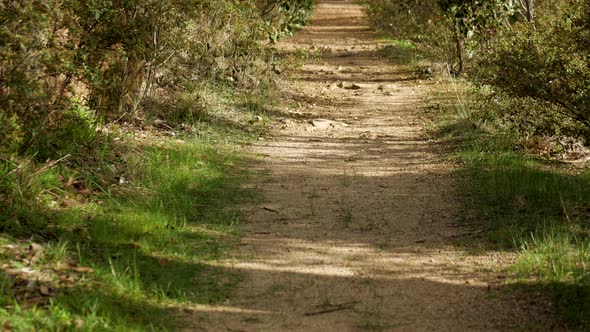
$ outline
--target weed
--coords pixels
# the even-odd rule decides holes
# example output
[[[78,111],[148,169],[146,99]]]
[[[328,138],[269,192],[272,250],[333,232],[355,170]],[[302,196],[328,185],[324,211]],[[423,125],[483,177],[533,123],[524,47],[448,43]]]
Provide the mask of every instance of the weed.
[[[70,245],[68,241],[65,240],[61,240],[57,242],[51,242],[46,245],[44,253],[45,255],[45,259],[58,265],[69,260],[69,258],[71,251]]]

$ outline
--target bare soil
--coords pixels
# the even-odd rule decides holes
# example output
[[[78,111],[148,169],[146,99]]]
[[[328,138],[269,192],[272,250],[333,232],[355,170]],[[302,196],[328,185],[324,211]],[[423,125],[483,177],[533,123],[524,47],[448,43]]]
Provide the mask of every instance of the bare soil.
[[[550,330],[550,315],[547,307],[506,290],[503,281],[506,266],[514,259],[510,254],[486,251],[471,253],[453,243],[471,230],[461,225],[454,166],[445,160],[440,143],[429,138],[424,129],[424,110],[428,108],[434,82],[417,79],[415,70],[386,61],[377,52],[384,46],[369,28],[362,8],[351,1],[320,1],[310,25],[295,36],[279,45],[284,53],[304,49],[321,54],[320,58],[309,62],[284,82],[285,111],[273,136],[255,144],[253,151],[265,158],[261,166],[269,174],[255,179],[253,184],[263,192],[265,199],[259,204],[245,208],[248,217],[243,223],[244,236],[236,259],[219,265],[242,276],[242,281],[224,305],[194,307],[188,315],[191,322],[186,330],[232,331],[408,331]]]

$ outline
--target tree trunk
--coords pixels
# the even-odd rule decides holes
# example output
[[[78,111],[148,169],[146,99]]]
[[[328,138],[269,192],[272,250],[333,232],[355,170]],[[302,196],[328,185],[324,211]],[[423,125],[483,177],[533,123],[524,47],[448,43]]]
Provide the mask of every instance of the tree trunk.
[[[455,72],[456,75],[459,76],[463,74],[465,65],[464,64],[464,50],[463,41],[459,34],[457,32],[456,39],[456,48],[458,64],[458,67]]]
[[[525,5],[527,13],[527,18],[528,22],[533,22],[534,20],[534,0],[525,0]]]

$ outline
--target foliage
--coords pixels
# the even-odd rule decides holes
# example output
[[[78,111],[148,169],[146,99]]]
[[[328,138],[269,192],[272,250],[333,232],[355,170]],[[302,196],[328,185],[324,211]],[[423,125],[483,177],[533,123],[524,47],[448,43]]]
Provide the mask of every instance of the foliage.
[[[432,58],[446,61],[452,68],[455,73],[462,74],[465,66],[465,56],[473,57],[478,47],[489,37],[491,33],[505,22],[514,19],[516,12],[514,1],[499,0],[479,1],[453,0],[426,1],[420,0],[378,0],[366,2],[369,16],[373,25],[391,34],[396,38],[408,39],[422,47]]]
[[[378,0],[365,3],[373,24],[399,38],[411,40],[434,60],[444,61],[454,74],[467,73],[470,80],[478,84],[487,98],[481,112],[492,112],[524,136],[537,135],[567,136],[586,139],[590,136],[590,68],[587,63],[590,52],[590,11],[588,2],[581,0],[558,1],[550,0],[536,2],[528,1],[498,0],[483,1],[471,0],[440,0],[436,2],[407,0]]]
[[[571,1],[550,15],[541,13],[535,25],[521,23],[501,31],[490,41],[488,49],[484,52],[473,73],[474,77],[479,83],[491,86],[498,95],[518,100],[530,100],[536,104],[544,105],[533,116],[545,117],[549,114],[559,114],[577,125],[564,128],[572,135],[589,137],[590,119],[590,70],[588,63],[590,52],[589,44],[590,28],[590,15],[583,10],[584,1]],[[526,112],[528,108],[525,104],[521,111]]]
[[[445,24],[441,24],[445,19],[444,14],[435,1],[420,0],[410,1],[374,0],[376,1],[366,1],[366,10],[370,21],[373,26],[392,35],[396,39],[408,40],[418,45],[431,56],[439,56],[446,57],[447,52],[441,52],[440,49],[446,49],[452,37]]]
[[[292,34],[293,31],[302,27],[306,23],[315,2],[315,0],[282,0],[278,1],[274,0],[258,0],[257,4],[264,16],[268,20],[268,24],[275,27],[268,32],[269,38],[273,43],[283,36]]]
[[[38,139],[59,126],[63,114],[76,103],[96,112],[99,117],[109,121],[124,119],[130,121],[142,120],[145,107],[152,100],[174,100],[176,95],[193,91],[206,81],[216,85],[227,84],[237,89],[268,86],[272,56],[266,40],[270,36],[274,42],[284,32],[304,23],[312,5],[310,0],[298,0],[263,2],[258,5],[253,1],[205,1],[177,0],[162,2],[153,0],[109,1],[98,0],[86,1],[76,0],[58,1],[25,0],[21,1],[3,1],[0,8],[0,117],[11,121],[3,127],[1,149],[14,151],[14,145],[19,145],[19,152],[35,153]]]

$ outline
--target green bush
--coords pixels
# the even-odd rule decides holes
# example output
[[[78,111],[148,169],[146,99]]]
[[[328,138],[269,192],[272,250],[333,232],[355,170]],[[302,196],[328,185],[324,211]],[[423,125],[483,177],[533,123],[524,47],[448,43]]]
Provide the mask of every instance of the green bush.
[[[427,1],[423,0],[377,0],[366,2],[367,11],[372,25],[398,38],[410,40],[420,46],[420,50],[428,54],[433,60],[444,61],[452,70],[456,74],[461,75],[470,60],[477,56],[478,49],[498,27],[515,18],[517,12],[514,2],[501,0],[478,1],[450,0]]]
[[[584,11],[584,1],[571,1],[566,5],[556,8],[552,6],[552,13],[542,11],[535,24],[523,23],[513,25],[510,29],[503,29],[490,41],[488,50],[482,53],[480,60],[472,73],[474,79],[481,84],[489,85],[500,95],[517,100],[521,105],[521,109],[514,109],[513,113],[530,114],[547,120],[548,125],[555,127],[551,134],[560,134],[560,130],[588,138],[590,126],[590,55],[589,41],[590,31],[588,10]],[[562,127],[552,119],[568,118]],[[544,123],[536,127],[542,128]]]
[[[205,82],[214,86],[227,85],[236,90],[267,87],[272,56],[268,41],[272,41],[304,23],[312,5],[312,0],[254,1],[211,0],[205,1],[181,0],[166,1],[140,0],[125,1],[79,0],[55,1],[29,0],[16,1],[12,0],[0,3],[0,116],[3,120],[1,149],[14,151],[16,144],[21,153],[35,153],[36,141],[61,126],[67,117],[61,116],[77,103],[94,111],[106,121],[122,120],[135,121],[143,119],[146,105],[151,105],[153,100],[176,100],[175,95],[190,93]]]
[[[372,24],[398,38],[411,40],[433,60],[445,63],[454,74],[461,74],[465,68],[469,80],[476,83],[487,96],[478,106],[478,112],[491,112],[496,118],[523,136],[548,135],[569,136],[588,139],[590,135],[590,15],[590,2],[582,0],[530,2],[530,8],[517,2],[501,0],[485,1],[441,0],[436,2],[417,0],[378,0],[365,2]]]

